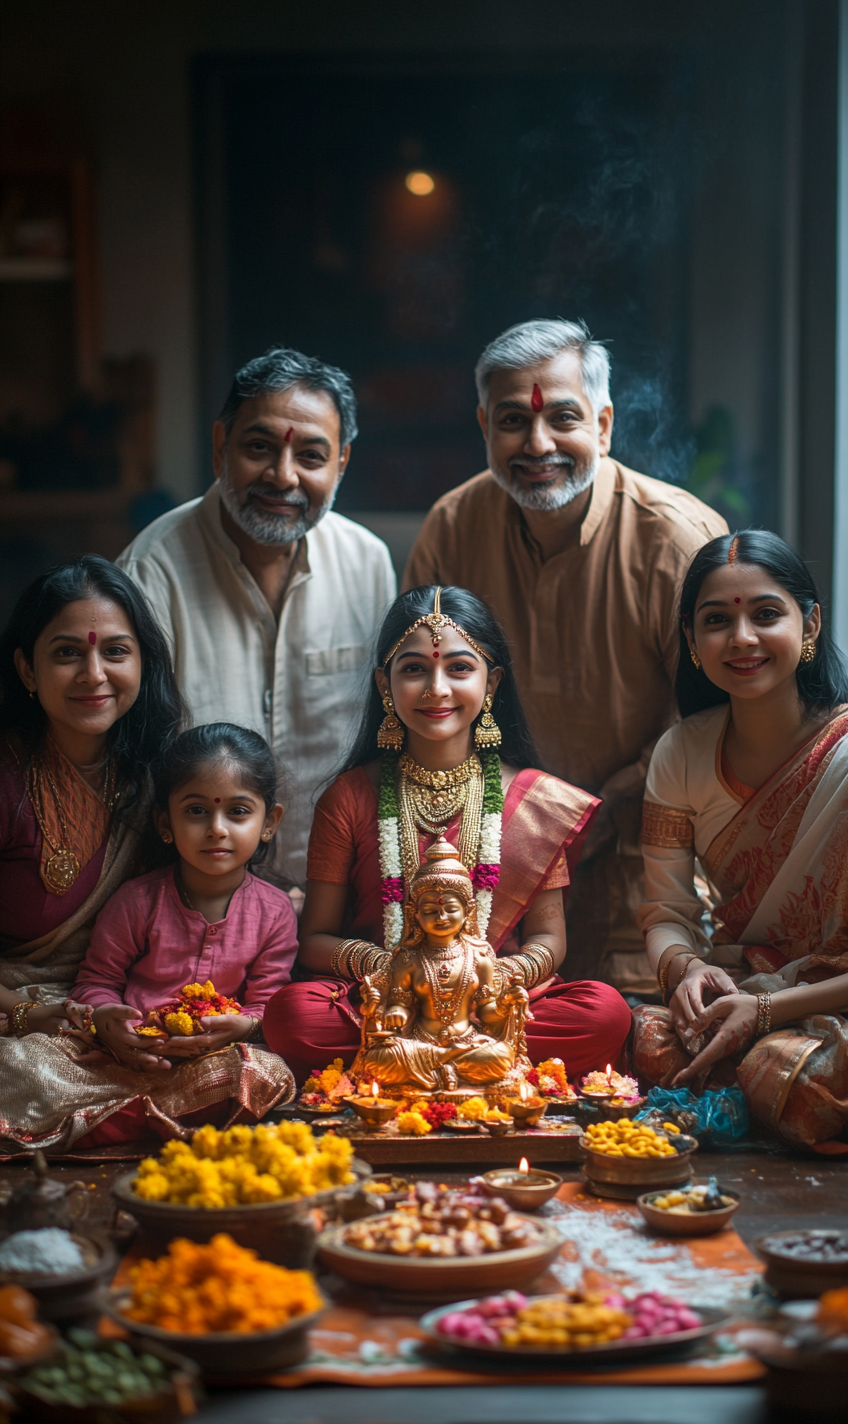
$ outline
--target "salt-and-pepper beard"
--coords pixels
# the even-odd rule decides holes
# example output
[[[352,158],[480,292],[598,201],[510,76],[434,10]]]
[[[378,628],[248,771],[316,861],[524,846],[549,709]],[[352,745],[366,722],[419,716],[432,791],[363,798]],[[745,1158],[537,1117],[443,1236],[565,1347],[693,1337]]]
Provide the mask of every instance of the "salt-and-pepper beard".
[[[301,509],[301,516],[293,524],[289,518],[259,510],[251,502],[253,494],[257,493],[267,496],[270,487],[264,480],[258,480],[240,492],[235,490],[230,480],[226,462],[219,481],[220,498],[237,527],[257,543],[272,547],[282,547],[300,539],[316,526],[333,505],[338,481],[322,506],[311,516],[308,497],[301,492],[293,491],[287,495],[287,503]]]
[[[496,482],[521,508],[542,512],[549,512],[563,507],[591,486],[596,476],[599,465],[599,456],[595,456],[588,464],[580,467],[572,456],[556,455],[533,460],[515,458],[515,465],[528,466],[554,464],[571,469],[572,473],[556,485],[522,486],[512,471],[506,473],[495,468],[494,463],[489,467]]]

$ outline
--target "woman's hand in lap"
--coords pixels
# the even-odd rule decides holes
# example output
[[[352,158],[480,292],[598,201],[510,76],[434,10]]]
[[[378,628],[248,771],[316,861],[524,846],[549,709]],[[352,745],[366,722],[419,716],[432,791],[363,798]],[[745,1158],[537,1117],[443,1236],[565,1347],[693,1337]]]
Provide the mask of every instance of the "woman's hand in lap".
[[[255,1028],[255,1018],[247,1014],[223,1014],[205,1017],[200,1020],[203,1029],[202,1033],[184,1037],[173,1037],[168,1040],[165,1051],[170,1059],[194,1058],[224,1048],[231,1043],[246,1040]]]
[[[720,997],[739,995],[739,990],[731,977],[722,968],[707,965],[699,960],[692,960],[687,967],[687,971],[675,990],[669,1002],[669,1007],[678,1033],[693,1028],[702,1017],[709,999],[715,1000]]]
[[[138,1010],[126,1005],[117,1004],[104,1006],[95,1010],[93,1020],[98,1039],[111,1051],[122,1065],[129,1068],[146,1071],[161,1069],[166,1070],[171,1066],[162,1055],[161,1040],[138,1037],[130,1026],[132,1022],[140,1022],[144,1016]]]
[[[742,994],[734,989],[734,993],[720,998],[706,1009],[694,1025],[696,1032],[702,1032],[714,1028],[713,1036],[700,1053],[673,1080],[673,1087],[682,1086],[700,1075],[708,1068],[725,1057],[731,1056],[743,1050],[750,1044],[756,1033],[758,1014],[758,1001],[756,995]]]

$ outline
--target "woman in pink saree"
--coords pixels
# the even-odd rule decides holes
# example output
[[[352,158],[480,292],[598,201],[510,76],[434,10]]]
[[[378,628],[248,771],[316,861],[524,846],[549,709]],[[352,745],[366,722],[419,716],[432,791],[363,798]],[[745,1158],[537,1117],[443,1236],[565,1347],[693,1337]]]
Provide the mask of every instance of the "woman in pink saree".
[[[713,540],[696,555],[683,586],[677,700],[683,720],[659,740],[649,770],[643,820],[646,898],[639,917],[667,1009],[641,1008],[635,1014],[634,1065],[641,1077],[664,1086],[689,1084],[694,1090],[737,1082],[756,1116],[789,1143],[826,1152],[848,1152],[848,1046],[848,678],[840,656],[823,629],[815,586],[803,561],[774,534],[751,530]],[[696,856],[708,884],[699,894]]]

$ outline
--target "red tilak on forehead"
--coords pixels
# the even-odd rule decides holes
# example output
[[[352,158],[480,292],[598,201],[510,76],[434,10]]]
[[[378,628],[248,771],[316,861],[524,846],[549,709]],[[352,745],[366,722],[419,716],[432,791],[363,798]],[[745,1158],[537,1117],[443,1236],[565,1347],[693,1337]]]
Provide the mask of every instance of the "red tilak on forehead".
[[[214,798],[215,804],[220,804],[221,798],[217,797]]]
[[[90,631],[88,635],[88,640],[91,646],[96,645],[96,634],[94,631]]]
[[[741,598],[737,596],[734,600],[735,604],[741,604]]]
[[[284,438],[285,443],[290,443],[292,438],[293,432],[293,427],[289,427],[289,428]]]
[[[539,385],[534,383],[531,398],[531,407],[534,412],[541,412],[544,406],[544,400]]]

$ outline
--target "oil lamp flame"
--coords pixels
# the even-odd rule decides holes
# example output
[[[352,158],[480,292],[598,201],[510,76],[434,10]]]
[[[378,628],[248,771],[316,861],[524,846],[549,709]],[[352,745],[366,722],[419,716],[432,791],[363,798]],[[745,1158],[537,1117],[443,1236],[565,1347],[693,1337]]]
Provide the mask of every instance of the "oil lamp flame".
[[[372,1095],[375,1100],[379,1098],[379,1085],[376,1081],[372,1081],[371,1090]]]
[[[526,1157],[522,1157],[519,1164],[518,1171],[523,1174],[529,1174],[529,1164]]]
[[[527,1102],[528,1094],[527,1084],[524,1082],[522,1082],[519,1087],[519,1091],[520,1097],[523,1102]]]
[[[612,1085],[612,1069],[611,1064],[607,1064],[606,1067],[605,1073],[609,1084]]]

